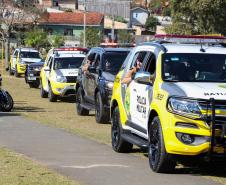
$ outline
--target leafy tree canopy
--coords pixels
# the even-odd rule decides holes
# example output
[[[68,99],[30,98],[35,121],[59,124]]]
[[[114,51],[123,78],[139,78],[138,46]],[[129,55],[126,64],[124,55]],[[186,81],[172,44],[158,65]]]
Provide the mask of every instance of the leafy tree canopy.
[[[145,24],[145,28],[148,30],[153,31],[155,32],[157,27],[157,25],[159,25],[158,19],[156,17],[152,16],[151,16],[149,17],[148,17]]]
[[[41,47],[45,47],[44,48],[49,46],[49,43],[47,37],[47,33],[42,30],[38,29],[34,29],[33,31],[25,33],[25,39],[24,41],[26,46],[32,47],[40,49]]]
[[[173,34],[226,34],[226,0],[172,0],[170,1],[170,5],[172,16],[173,22],[171,26],[166,29],[166,32]]]
[[[118,33],[118,42],[121,43],[130,43],[134,40],[133,39],[132,35],[127,32],[129,31],[123,30],[119,30]]]
[[[86,30],[86,46],[89,47],[94,47],[100,45],[101,41],[101,34],[99,29],[91,27],[87,27]],[[83,33],[81,33],[80,40],[81,45],[83,42]]]

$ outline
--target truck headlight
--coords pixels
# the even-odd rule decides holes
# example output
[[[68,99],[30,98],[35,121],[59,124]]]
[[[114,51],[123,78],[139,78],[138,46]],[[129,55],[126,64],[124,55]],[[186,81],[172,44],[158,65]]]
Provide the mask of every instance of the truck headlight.
[[[110,89],[112,89],[114,84],[114,82],[107,81],[106,83],[106,87]]]
[[[56,76],[56,82],[66,83],[67,81],[66,77],[64,76]]]
[[[168,106],[167,106],[169,111],[179,115],[192,117],[197,118],[195,117],[200,118],[201,116],[201,111],[198,102],[194,100],[181,99],[179,98],[171,97],[168,102]]]

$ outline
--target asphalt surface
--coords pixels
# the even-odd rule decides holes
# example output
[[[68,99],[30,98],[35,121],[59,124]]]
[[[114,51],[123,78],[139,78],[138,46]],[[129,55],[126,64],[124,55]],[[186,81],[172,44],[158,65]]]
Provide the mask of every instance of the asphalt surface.
[[[40,163],[45,165],[54,170],[75,180],[80,182],[85,185],[167,185],[214,185],[219,184],[209,179],[201,177],[199,170],[193,170],[177,169],[174,174],[157,174],[152,172],[149,167],[148,158],[136,156],[131,154],[119,154],[114,152],[110,146],[102,144],[68,133],[63,130],[49,127],[13,114],[0,113],[0,146],[4,146],[19,153],[21,153]]]

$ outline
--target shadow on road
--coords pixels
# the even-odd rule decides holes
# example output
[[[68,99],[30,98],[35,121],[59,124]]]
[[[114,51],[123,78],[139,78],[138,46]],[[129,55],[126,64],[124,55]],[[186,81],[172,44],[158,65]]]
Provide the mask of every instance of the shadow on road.
[[[176,175],[176,174],[180,175],[181,174],[185,174],[197,176],[202,176],[217,177],[226,178],[226,160],[224,161],[218,162],[220,161],[212,162],[205,162],[201,160],[194,159],[193,161],[191,158],[190,162],[192,162],[193,163],[189,163],[189,161],[185,161],[178,162],[178,164],[175,170],[170,173]],[[139,148],[134,148],[131,153],[138,154],[142,155],[147,158],[147,163],[148,161],[148,151],[144,149],[145,150],[143,150]]]
[[[59,98],[60,101],[59,102],[63,103],[67,102],[65,103],[75,103],[76,101],[76,100],[75,96],[71,96],[67,97],[63,97]]]
[[[20,116],[20,114],[19,113],[7,112],[0,112],[0,117],[5,116]]]
[[[15,106],[13,109],[13,111],[17,113],[22,112],[47,112],[42,108],[30,106]]]

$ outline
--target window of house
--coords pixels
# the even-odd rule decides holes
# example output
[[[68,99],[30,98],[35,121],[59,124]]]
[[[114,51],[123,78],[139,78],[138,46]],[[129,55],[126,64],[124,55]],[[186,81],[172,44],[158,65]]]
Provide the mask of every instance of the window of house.
[[[73,29],[65,29],[64,31],[64,35],[67,36],[73,36]]]

